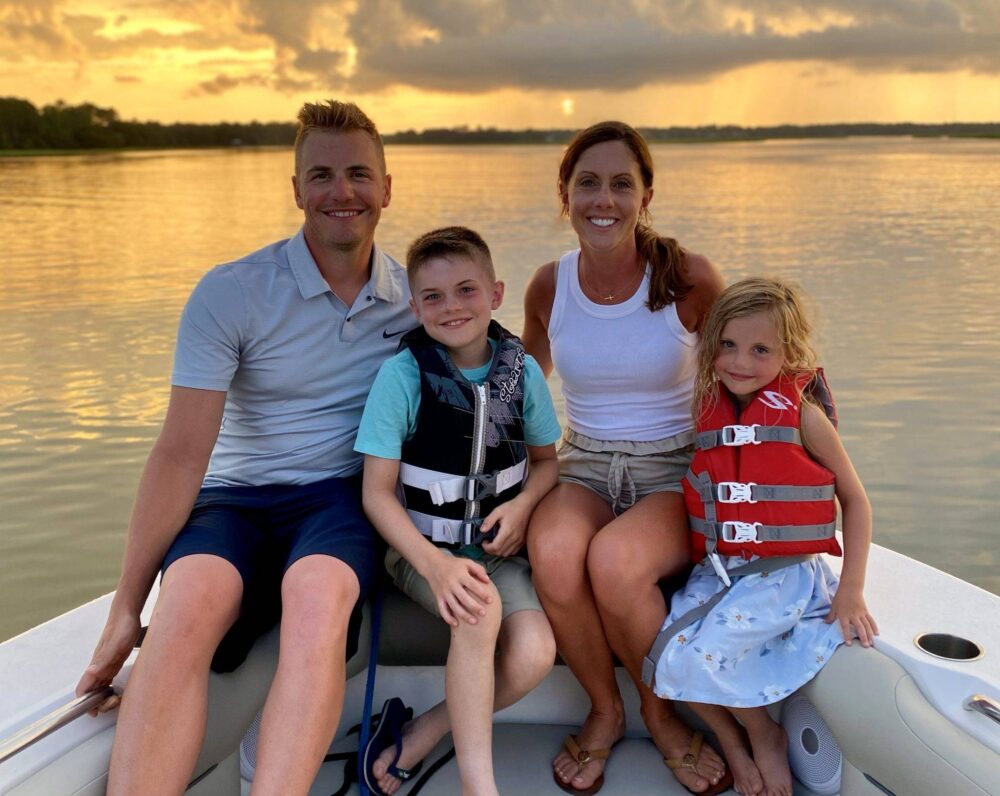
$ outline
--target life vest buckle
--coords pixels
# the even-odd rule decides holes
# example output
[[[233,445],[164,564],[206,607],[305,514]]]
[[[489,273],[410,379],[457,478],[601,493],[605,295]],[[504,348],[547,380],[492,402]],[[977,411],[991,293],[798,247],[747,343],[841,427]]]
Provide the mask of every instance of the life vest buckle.
[[[750,523],[739,521],[726,521],[721,524],[721,532],[720,537],[722,541],[732,543],[758,543],[758,529],[763,524],[759,522]]]
[[[723,446],[740,446],[748,444],[758,445],[762,442],[757,439],[755,430],[760,424],[746,425],[735,424],[731,425],[723,426],[721,430],[721,441]]]
[[[478,501],[485,497],[489,497],[497,495],[497,472],[471,475],[466,478],[465,485],[465,500],[470,502],[474,501]]]
[[[746,503],[752,504],[758,502],[753,498],[752,488],[758,485],[753,482],[743,483],[742,482],[720,482],[716,484],[716,495],[718,502],[727,504]]]

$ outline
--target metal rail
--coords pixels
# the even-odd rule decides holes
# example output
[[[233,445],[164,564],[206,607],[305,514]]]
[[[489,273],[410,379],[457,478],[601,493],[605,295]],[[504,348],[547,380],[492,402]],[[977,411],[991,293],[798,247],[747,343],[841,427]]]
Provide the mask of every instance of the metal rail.
[[[108,686],[88,693],[65,704],[5,739],[0,740],[0,764],[48,735],[97,707],[109,697],[117,693],[112,687]]]
[[[995,722],[1000,723],[1000,703],[993,699],[984,695],[977,694],[969,697],[964,706],[966,710],[978,712]]]

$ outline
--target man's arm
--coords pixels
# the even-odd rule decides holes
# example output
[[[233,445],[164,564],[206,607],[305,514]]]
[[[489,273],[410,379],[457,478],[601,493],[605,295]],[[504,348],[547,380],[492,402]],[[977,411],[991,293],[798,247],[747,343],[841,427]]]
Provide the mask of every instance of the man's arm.
[[[82,694],[111,683],[132,650],[140,627],[140,613],[168,548],[186,521],[199,490],[220,428],[225,402],[226,392],[179,387],[172,388],[164,424],[143,470],[131,516],[121,574],[105,627],[91,660],[76,688],[76,694]],[[107,709],[115,705],[107,704],[101,707]]]

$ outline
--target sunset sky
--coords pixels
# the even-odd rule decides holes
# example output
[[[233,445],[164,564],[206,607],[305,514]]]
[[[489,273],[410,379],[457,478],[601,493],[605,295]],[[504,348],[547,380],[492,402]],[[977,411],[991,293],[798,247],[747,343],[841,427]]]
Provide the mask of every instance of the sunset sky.
[[[357,100],[386,132],[439,126],[578,127],[612,116],[643,126],[725,124],[758,125],[852,121],[1000,121],[1000,0],[613,0],[599,4],[580,0],[0,0],[0,96],[24,97],[39,106],[60,99],[114,107],[123,118],[165,121],[291,121],[302,101],[334,97]]]

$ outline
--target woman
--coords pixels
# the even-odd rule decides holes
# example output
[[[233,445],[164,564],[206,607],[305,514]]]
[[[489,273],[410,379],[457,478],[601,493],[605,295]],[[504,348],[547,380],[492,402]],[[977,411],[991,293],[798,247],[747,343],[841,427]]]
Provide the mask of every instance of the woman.
[[[641,664],[668,610],[657,582],[684,570],[689,563],[688,530],[681,486],[693,449],[691,406],[697,333],[724,280],[707,258],[684,251],[673,239],[659,237],[649,226],[648,206],[653,196],[653,163],[646,142],[632,127],[619,122],[602,122],[575,135],[560,165],[558,187],[562,207],[578,236],[581,248],[539,268],[526,289],[524,344],[548,375],[554,367],[562,378],[569,427],[560,451],[560,484],[539,504],[530,522],[528,543],[537,591],[554,629],[560,653],[590,697],[592,707],[578,735],[571,737],[553,763],[555,783],[572,794],[593,794],[602,786],[607,753],[625,732],[623,702],[615,680],[613,654],[621,660],[640,691],[642,715],[652,738],[679,780],[692,793],[714,792],[728,781],[724,763],[714,751],[700,743],[669,706],[641,683]]]

